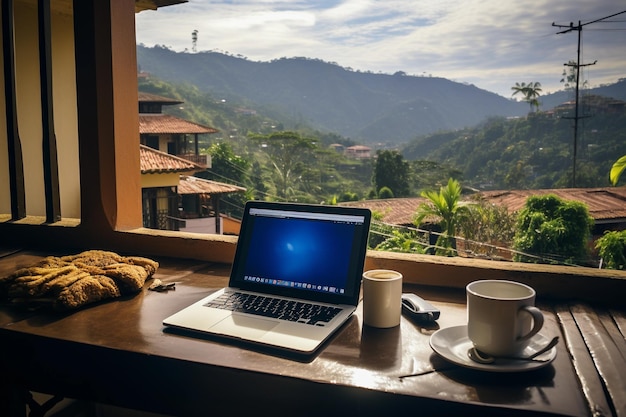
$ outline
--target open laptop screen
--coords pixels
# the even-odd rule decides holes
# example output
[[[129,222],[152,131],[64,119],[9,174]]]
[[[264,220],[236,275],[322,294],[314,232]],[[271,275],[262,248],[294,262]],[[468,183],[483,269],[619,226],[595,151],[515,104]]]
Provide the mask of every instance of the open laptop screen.
[[[245,213],[232,272],[230,285],[246,289],[256,290],[300,298],[336,303],[357,304],[369,229],[370,210],[343,207],[254,202],[248,202]]]

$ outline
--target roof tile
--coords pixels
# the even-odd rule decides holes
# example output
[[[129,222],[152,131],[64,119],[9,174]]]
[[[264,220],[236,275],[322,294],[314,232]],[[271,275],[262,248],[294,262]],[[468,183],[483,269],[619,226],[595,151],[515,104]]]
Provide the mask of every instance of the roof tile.
[[[161,96],[154,94],[138,91],[138,101],[143,102],[158,103],[167,105],[180,104],[184,103],[184,101]]]
[[[484,191],[472,195],[479,196],[494,204],[507,207],[510,212],[519,211],[524,205],[528,196],[553,194],[566,201],[579,201],[586,204],[591,215],[597,223],[605,223],[626,220],[626,187],[606,187],[601,188],[552,189],[534,190],[514,190]],[[427,201],[423,198],[395,198],[393,199],[367,200],[363,201],[344,203],[342,205],[365,207],[382,214],[382,222],[397,225],[412,225],[417,208],[421,202]]]
[[[229,184],[217,182],[201,178],[191,176],[181,175],[178,187],[178,194],[219,194],[237,192],[246,192],[245,188]]]
[[[144,145],[140,145],[140,165],[142,174],[157,173],[184,172],[195,172],[204,170],[205,168],[199,165],[181,158],[156,150]]]
[[[217,129],[181,119],[167,114],[144,114],[139,114],[139,128],[140,134],[171,134],[175,133],[184,134],[209,134],[218,132]]]

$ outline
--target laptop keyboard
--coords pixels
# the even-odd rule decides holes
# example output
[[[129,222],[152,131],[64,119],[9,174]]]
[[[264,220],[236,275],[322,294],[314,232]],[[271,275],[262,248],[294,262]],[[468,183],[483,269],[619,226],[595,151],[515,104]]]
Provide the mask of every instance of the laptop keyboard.
[[[205,306],[252,314],[267,317],[313,325],[323,326],[335,317],[341,310],[340,308],[320,305],[265,296],[236,292],[229,292],[223,294],[219,297],[205,304]]]

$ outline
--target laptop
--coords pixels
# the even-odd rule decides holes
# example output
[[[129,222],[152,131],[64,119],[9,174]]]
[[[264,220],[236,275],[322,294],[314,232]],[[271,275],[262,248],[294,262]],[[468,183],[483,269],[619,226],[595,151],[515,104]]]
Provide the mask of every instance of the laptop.
[[[312,354],[351,317],[358,304],[371,216],[369,209],[352,207],[249,201],[245,206],[241,227],[228,286],[206,297],[163,320],[163,324],[172,328],[190,330],[220,337],[248,342],[300,354]]]

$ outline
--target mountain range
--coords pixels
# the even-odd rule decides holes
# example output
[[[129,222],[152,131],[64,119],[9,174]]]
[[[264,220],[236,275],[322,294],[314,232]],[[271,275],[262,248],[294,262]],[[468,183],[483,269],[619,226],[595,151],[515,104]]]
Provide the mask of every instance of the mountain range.
[[[526,115],[530,109],[527,103],[515,101],[477,87],[437,77],[411,76],[401,72],[387,74],[355,71],[331,63],[309,58],[282,58],[268,62],[254,62],[243,57],[214,52],[176,52],[162,46],[148,47],[137,45],[138,68],[171,83],[190,84],[218,99],[231,101],[246,107],[262,107],[268,115],[278,120],[290,120],[294,125],[303,124],[322,131],[333,132],[361,143],[374,145],[397,146],[425,134],[474,126],[492,116],[516,117]],[[617,84],[602,87],[595,93],[626,100],[626,80]],[[563,91],[540,97],[543,108],[551,108],[570,99],[572,94]]]

